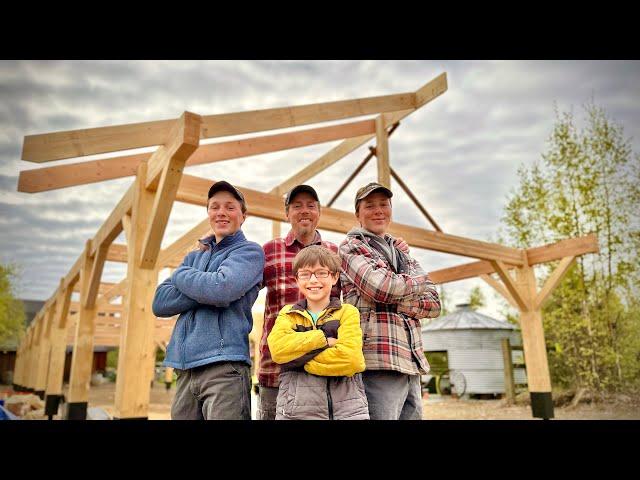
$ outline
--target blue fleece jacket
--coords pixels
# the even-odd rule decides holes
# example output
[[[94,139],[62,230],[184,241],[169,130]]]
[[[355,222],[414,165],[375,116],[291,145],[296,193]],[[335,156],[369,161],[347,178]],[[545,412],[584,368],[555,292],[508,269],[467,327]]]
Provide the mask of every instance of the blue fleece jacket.
[[[183,370],[221,361],[244,361],[251,366],[248,335],[252,328],[251,308],[257,297],[261,286],[264,263],[264,254],[260,245],[247,240],[241,230],[225,238],[216,244],[214,236],[201,241],[209,246],[208,251],[191,251],[172,275],[157,287],[152,308],[157,317],[169,317],[180,314],[168,345],[164,365]]]

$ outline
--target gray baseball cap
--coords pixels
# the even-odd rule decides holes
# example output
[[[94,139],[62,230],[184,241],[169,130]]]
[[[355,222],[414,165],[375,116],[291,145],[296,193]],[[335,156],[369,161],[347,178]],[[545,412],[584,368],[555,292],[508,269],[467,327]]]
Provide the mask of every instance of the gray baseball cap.
[[[285,198],[285,207],[289,205],[291,201],[298,193],[305,192],[309,193],[315,200],[319,202],[319,198],[316,191],[311,186],[302,184],[304,185],[298,185],[288,192],[287,196]]]
[[[357,212],[359,202],[368,196],[376,191],[380,191],[386,195],[387,195],[390,199],[393,195],[392,191],[386,187],[376,182],[372,182],[357,190],[355,198],[355,209]]]

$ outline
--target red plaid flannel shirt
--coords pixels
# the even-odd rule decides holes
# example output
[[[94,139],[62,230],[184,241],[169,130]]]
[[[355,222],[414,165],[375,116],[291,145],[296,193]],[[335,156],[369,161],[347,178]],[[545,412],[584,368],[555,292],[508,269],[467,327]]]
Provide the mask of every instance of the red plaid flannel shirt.
[[[273,327],[278,314],[285,305],[298,303],[303,297],[300,293],[292,273],[293,260],[296,254],[305,247],[295,238],[293,231],[290,231],[285,238],[276,238],[266,243],[263,247],[265,255],[265,264],[263,278],[263,282],[267,289],[267,293],[265,305],[263,333],[260,343],[260,358],[258,374],[259,385],[270,387],[279,387],[279,380],[280,366],[273,361],[267,343],[267,338]],[[336,245],[330,242],[323,241],[317,230],[312,245],[321,245],[337,253],[338,249]],[[331,296],[340,298],[340,281],[331,291]]]
[[[390,266],[386,258],[369,244],[368,239],[348,233],[346,240],[340,246],[339,252],[342,262],[341,278],[343,298],[343,302],[356,306],[360,312],[361,327],[363,332],[363,349],[367,370],[392,370],[407,374],[427,373],[430,368],[423,351],[420,319],[439,317],[441,307],[439,297],[434,284],[416,260],[401,252],[408,267],[408,274],[396,274]]]

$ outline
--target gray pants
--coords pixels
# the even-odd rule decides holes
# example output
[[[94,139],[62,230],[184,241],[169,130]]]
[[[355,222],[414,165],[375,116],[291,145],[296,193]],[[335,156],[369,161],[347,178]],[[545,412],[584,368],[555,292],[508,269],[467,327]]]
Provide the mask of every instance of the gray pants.
[[[278,387],[268,387],[260,385],[259,388],[259,394],[257,408],[257,420],[275,420],[276,414],[276,406],[279,389]]]
[[[366,370],[362,374],[369,407],[370,420],[422,420],[423,410],[420,375],[409,375],[394,371],[380,370]]]
[[[251,420],[250,377],[250,368],[245,362],[233,362],[214,363],[186,370],[174,370],[177,374],[177,388],[171,410],[171,419],[176,420]]]

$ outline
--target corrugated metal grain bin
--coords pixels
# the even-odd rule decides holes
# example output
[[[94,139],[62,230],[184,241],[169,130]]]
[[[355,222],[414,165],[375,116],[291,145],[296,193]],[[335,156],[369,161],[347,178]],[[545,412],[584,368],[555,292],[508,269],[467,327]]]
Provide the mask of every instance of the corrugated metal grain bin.
[[[442,358],[446,354],[446,363],[448,368],[462,373],[466,384],[465,394],[498,394],[505,393],[504,378],[504,366],[501,342],[503,338],[508,338],[512,347],[522,345],[520,333],[518,327],[508,322],[495,319],[472,310],[467,304],[461,304],[456,312],[433,320],[422,327],[423,345],[427,359],[431,356]],[[527,384],[525,369],[514,367],[514,379],[516,384]],[[522,358],[522,353],[517,350],[513,352],[512,359]]]

